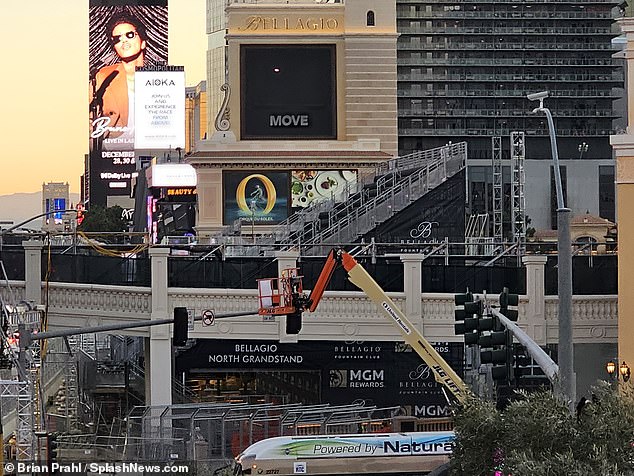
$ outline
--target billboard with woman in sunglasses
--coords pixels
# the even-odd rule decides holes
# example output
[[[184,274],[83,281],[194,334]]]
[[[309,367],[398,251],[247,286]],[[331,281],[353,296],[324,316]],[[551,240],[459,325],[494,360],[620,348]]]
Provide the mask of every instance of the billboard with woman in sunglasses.
[[[134,171],[134,81],[136,68],[166,65],[168,54],[167,31],[167,0],[140,1],[102,0],[91,0],[89,12],[89,55],[91,100],[90,105],[90,137],[91,141],[90,186],[90,202],[104,204],[107,195],[129,195],[130,174]]]

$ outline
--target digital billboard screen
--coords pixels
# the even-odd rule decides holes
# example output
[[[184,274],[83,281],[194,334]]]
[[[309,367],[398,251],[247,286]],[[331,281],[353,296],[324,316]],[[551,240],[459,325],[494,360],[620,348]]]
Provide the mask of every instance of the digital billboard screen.
[[[223,172],[224,200],[224,208],[223,223],[227,225],[232,224],[237,220],[258,225],[267,224],[277,224],[288,217],[289,178],[288,172],[249,171]]]
[[[106,205],[107,195],[129,195],[131,179],[135,171],[134,156],[135,112],[134,104],[135,92],[135,71],[137,67],[153,67],[166,64],[168,56],[168,25],[167,0],[89,0],[89,88],[90,94],[89,115],[90,165],[90,203]]]
[[[185,148],[185,74],[182,67],[169,67],[180,70],[137,71],[135,78],[135,128],[134,137],[136,149],[170,149]]]
[[[357,172],[353,170],[293,170],[291,177],[291,208],[304,208],[309,207],[312,203],[330,199],[336,202],[342,202],[350,195],[356,191],[357,185]]]
[[[241,138],[246,139],[336,139],[336,98],[335,45],[242,45],[241,50]]]
[[[47,198],[45,201],[46,223],[49,224],[52,216],[54,224],[62,224],[63,218],[64,213],[60,211],[66,210],[66,198],[55,198],[51,199]]]

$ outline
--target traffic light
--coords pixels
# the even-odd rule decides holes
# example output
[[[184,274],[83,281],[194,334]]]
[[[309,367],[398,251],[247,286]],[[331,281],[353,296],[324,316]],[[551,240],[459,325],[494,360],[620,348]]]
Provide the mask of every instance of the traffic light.
[[[59,435],[58,433],[49,433],[47,436],[47,460],[49,465],[54,462],[58,462],[59,452],[59,443],[57,439]]]
[[[481,364],[493,364],[491,369],[493,380],[506,380],[510,381],[513,377],[513,337],[511,332],[503,326],[495,316],[487,316],[480,320],[478,343],[481,347],[480,354],[480,360]]]
[[[491,347],[505,345],[506,341],[506,335],[504,327],[500,323],[497,317],[490,315],[481,318],[478,323],[478,330],[479,334],[478,339],[478,344],[482,347]]]
[[[299,311],[286,315],[286,333],[294,335],[300,333],[302,326],[302,312],[298,310]]]
[[[466,302],[470,302],[474,299],[471,293],[467,293],[465,294],[457,294],[454,296],[455,310],[455,322],[454,326],[455,330],[455,335],[460,335],[465,334],[464,320],[466,316],[464,305]]]
[[[533,362],[531,357],[529,353],[521,346],[516,346],[514,354],[514,376],[518,379],[525,376],[531,376],[533,369]]]
[[[477,343],[478,333],[478,322],[483,313],[483,301],[474,301],[472,293],[456,294],[454,301],[456,306],[455,313],[455,335],[464,334],[464,340],[466,345],[472,345]]]
[[[508,288],[504,287],[502,292],[499,297],[500,309],[500,313],[502,314],[510,320],[514,322],[518,320],[518,314],[519,294],[510,294]]]
[[[187,308],[183,307],[175,307],[174,310],[173,337],[173,346],[184,346],[188,339],[188,313]]]

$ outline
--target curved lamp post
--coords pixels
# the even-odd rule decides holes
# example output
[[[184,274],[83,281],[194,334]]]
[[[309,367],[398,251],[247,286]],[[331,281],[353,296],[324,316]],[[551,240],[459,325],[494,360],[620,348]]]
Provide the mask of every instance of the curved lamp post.
[[[547,118],[554,170],[557,200],[558,250],[558,321],[559,325],[558,348],[558,357],[560,388],[561,395],[568,402],[571,412],[576,398],[576,387],[574,371],[574,357],[571,308],[572,308],[572,259],[570,233],[570,209],[565,207],[556,139],[556,132],[551,112],[543,103],[549,95],[548,91],[528,94],[527,98],[532,101],[539,101],[539,106],[531,112],[536,113],[544,113]]]

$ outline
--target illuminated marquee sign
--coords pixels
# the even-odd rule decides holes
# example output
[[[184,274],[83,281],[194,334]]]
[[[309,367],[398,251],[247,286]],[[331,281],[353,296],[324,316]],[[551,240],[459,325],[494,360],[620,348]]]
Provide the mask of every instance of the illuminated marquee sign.
[[[178,164],[167,163],[163,164],[152,164],[146,171],[149,187],[166,187],[170,188],[185,187],[195,187],[197,184],[197,177],[195,169],[190,164]]]
[[[197,196],[197,191],[195,187],[168,187],[161,190],[161,196],[163,197],[163,201],[168,202],[178,203],[189,202],[196,202]]]
[[[344,201],[347,197],[349,191],[354,189],[354,185],[357,181],[357,172],[350,170],[293,170],[291,177],[291,208],[299,207],[306,208],[316,201],[331,200],[338,202]]]
[[[167,188],[166,191],[165,195],[168,196],[188,196],[195,195],[197,194],[196,189],[192,188]]]
[[[134,140],[136,149],[176,149],[185,147],[185,76],[182,67],[170,67],[174,70],[164,71],[136,71],[135,78],[136,89],[135,96],[135,117],[136,127]]]

